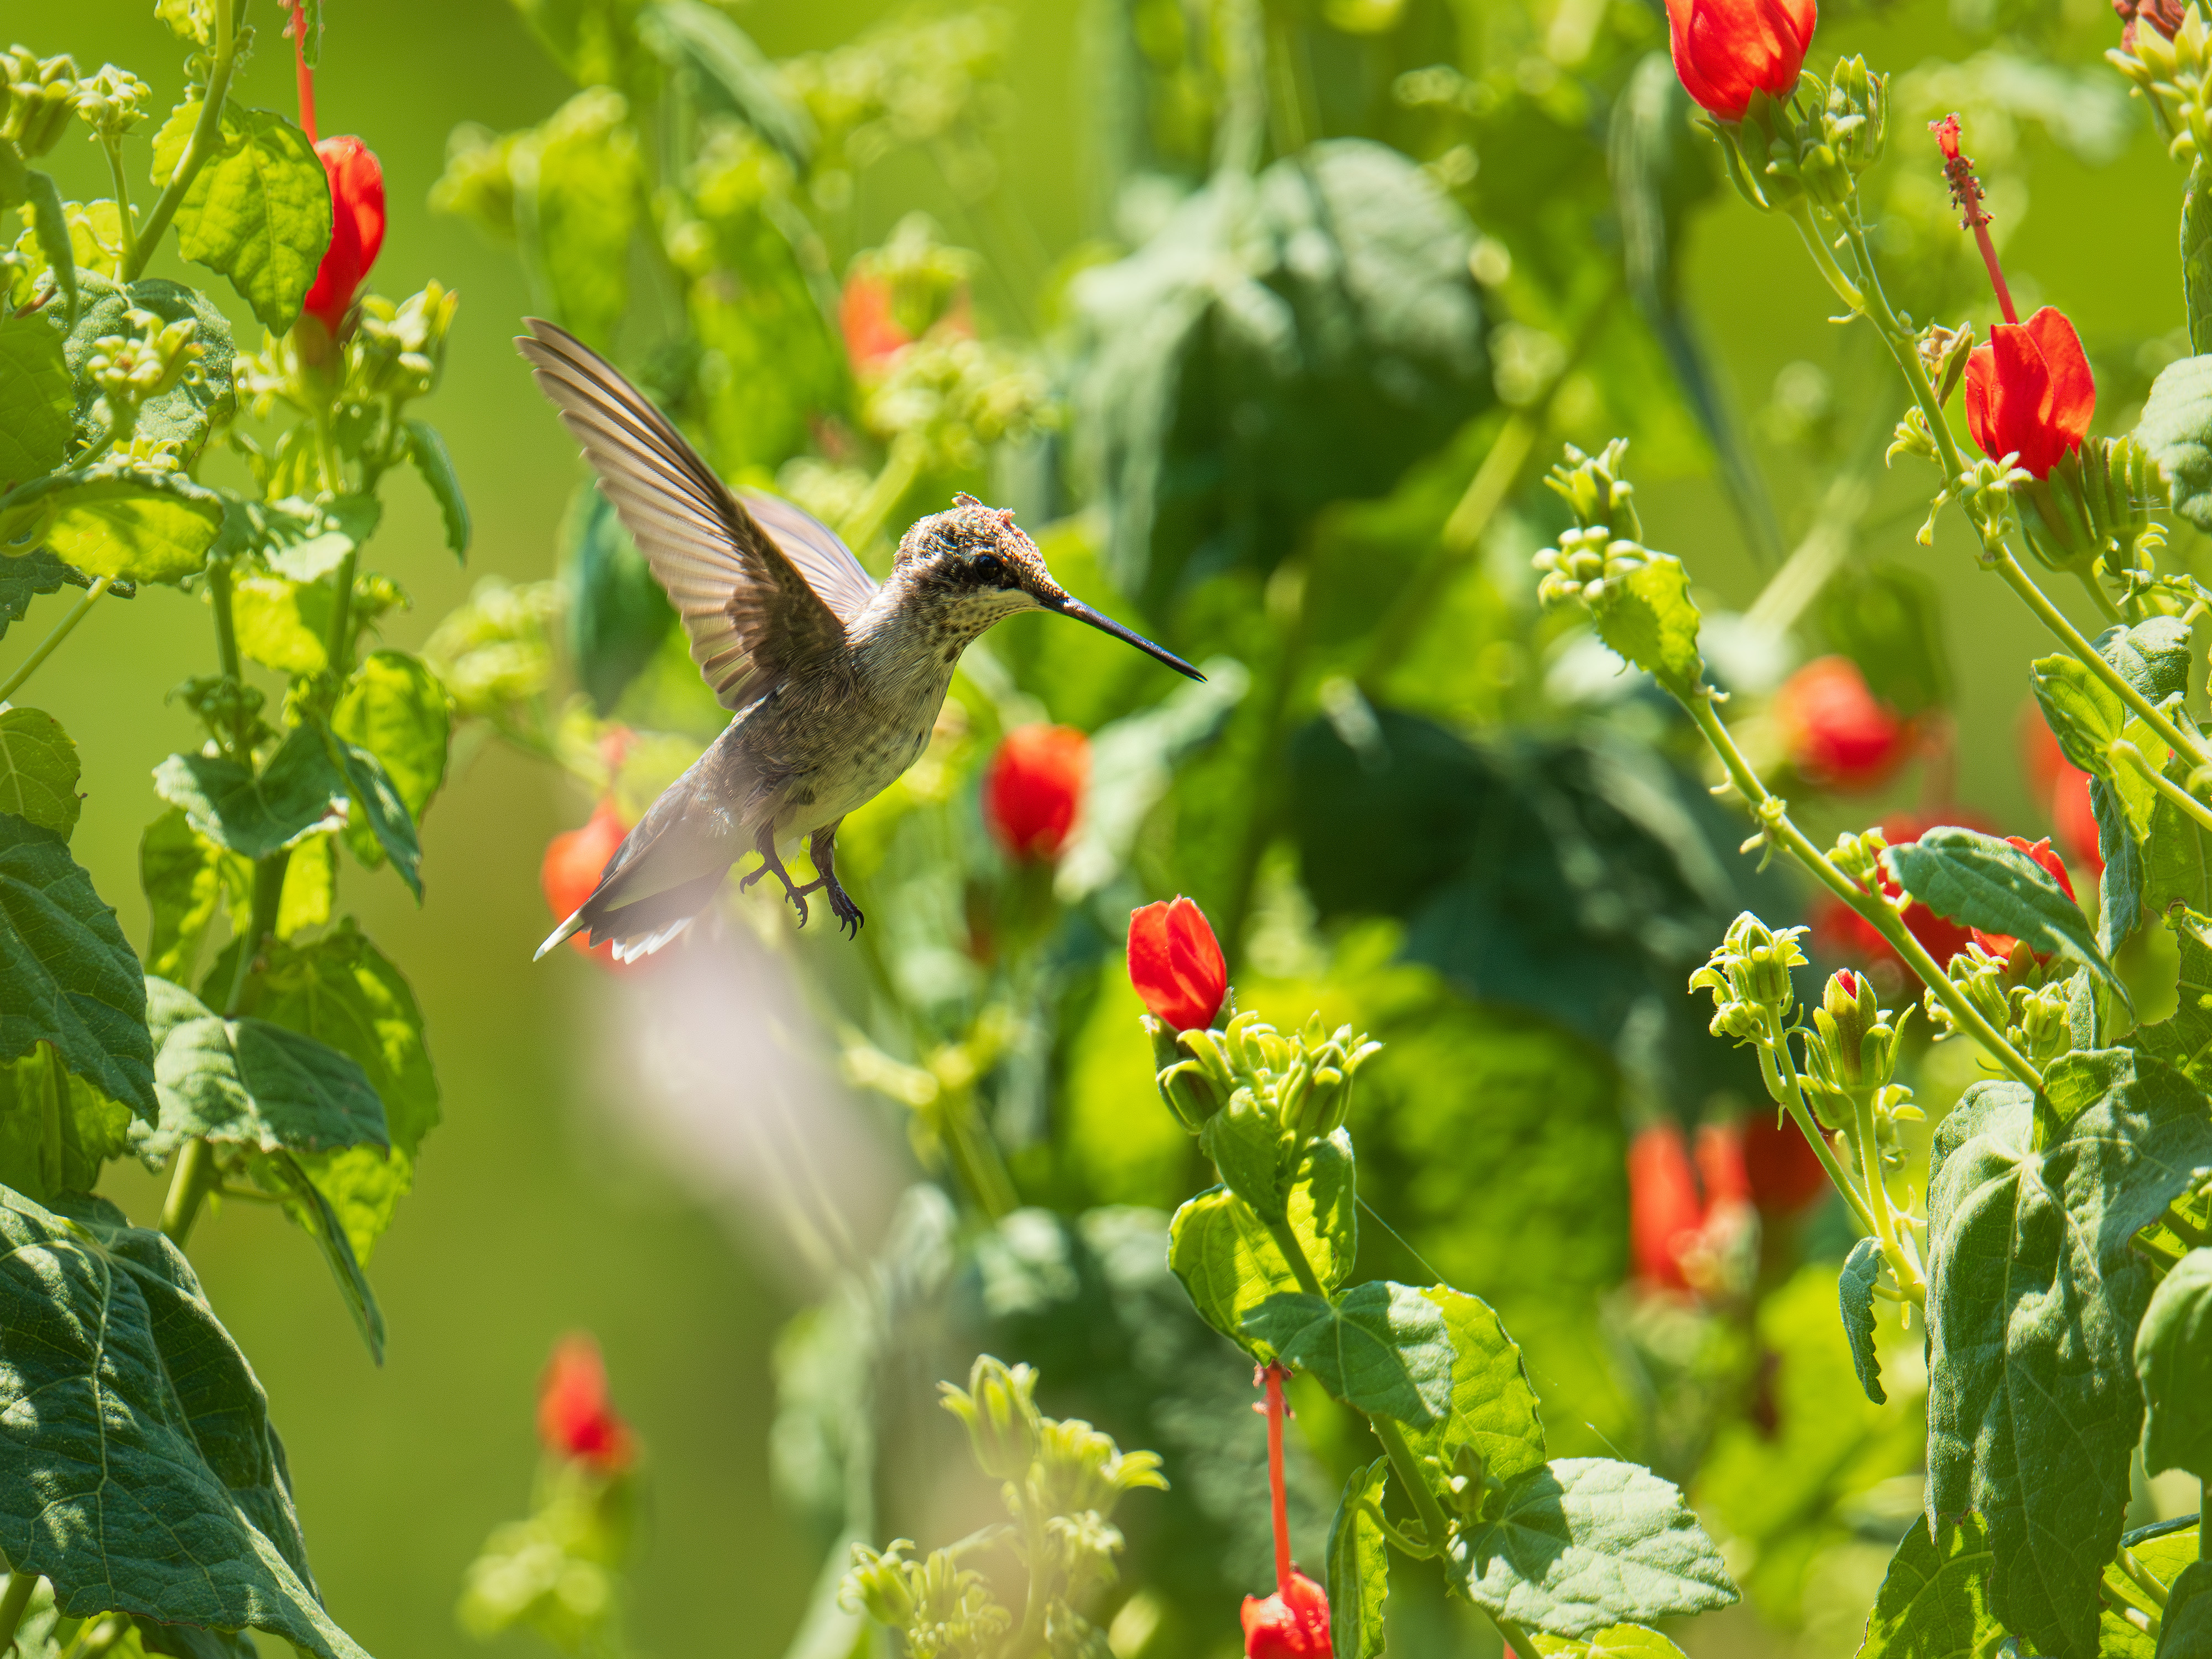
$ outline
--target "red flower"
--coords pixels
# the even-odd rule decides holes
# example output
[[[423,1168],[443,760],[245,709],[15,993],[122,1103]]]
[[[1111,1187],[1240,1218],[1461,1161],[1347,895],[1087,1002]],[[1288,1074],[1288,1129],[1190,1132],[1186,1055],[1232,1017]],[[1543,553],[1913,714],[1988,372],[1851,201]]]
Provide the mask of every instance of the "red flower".
[[[2124,22],[2122,40],[2123,50],[2133,52],[2137,26],[2146,22],[2169,41],[2176,36],[2187,15],[2186,0],[2112,0],[2113,9]]]
[[[601,801],[585,826],[555,836],[549,843],[541,867],[541,883],[555,921],[566,921],[597,886],[605,866],[628,832],[611,797]],[[611,939],[591,946],[581,933],[572,935],[568,942],[578,951],[613,965]]]
[[[1295,1571],[1284,1580],[1277,1592],[1265,1598],[1245,1597],[1241,1613],[1248,1659],[1331,1659],[1330,1615],[1326,1595],[1321,1585]]]
[[[2082,443],[2096,405],[2094,377],[2073,325],[2059,310],[2045,306],[2022,324],[1992,325],[1990,342],[1970,353],[1966,370],[1966,411],[1971,433],[1984,454],[1994,459],[2016,454],[2018,465],[2039,481]]]
[[[2021,836],[2006,837],[2009,845],[2027,855],[2056,879],[2070,901],[2076,897],[2067,867],[2047,837],[2031,843]],[[2012,937],[1973,929],[1972,933],[1972,940],[1992,955],[2001,958],[2008,957],[2019,941]],[[2037,959],[2042,963],[2050,960],[2047,953],[2037,952]]]
[[[321,140],[315,148],[325,167],[332,202],[333,236],[303,304],[304,313],[317,319],[333,339],[339,337],[345,317],[380,252],[386,225],[383,177],[378,159],[356,137],[344,136]]]
[[[1227,991],[1226,965],[1219,944],[1199,906],[1184,896],[1155,903],[1132,912],[1127,951],[1130,980],[1150,1011],[1176,1030],[1208,1026],[1222,1007]]]
[[[1858,666],[1848,658],[1831,655],[1806,665],[1790,678],[1776,696],[1772,715],[1783,734],[1795,769],[1814,783],[1847,792],[1869,790],[1884,782],[1912,750],[1912,725],[1870,691]]]
[[[1684,88],[1696,102],[1722,121],[1741,121],[1755,91],[1786,99],[1795,88],[1818,17],[1814,0],[1666,0],[1674,64]]]
[[[1035,725],[1008,732],[993,760],[983,785],[982,804],[986,823],[1003,848],[1018,859],[1049,860],[1057,858],[1067,840],[1081,806],[1090,765],[1090,743],[1084,732],[1064,726]]]
[[[1794,1121],[1778,1121],[1762,1110],[1747,1118],[1743,1129],[1742,1152],[1751,1200],[1764,1216],[1778,1217],[1799,1212],[1825,1194],[1830,1188],[1826,1171]]]
[[[635,1437],[611,1405],[603,1360],[596,1340],[586,1333],[572,1333],[558,1340],[540,1382],[538,1414],[541,1443],[555,1455],[589,1464],[598,1474],[612,1474],[629,1468],[635,1456]]]
[[[1905,976],[1904,964],[1881,933],[1839,897],[1824,896],[1811,912],[1812,939],[1816,951],[1871,968],[1880,965],[1888,971],[1875,977]],[[1900,915],[1905,927],[1940,965],[1946,965],[1972,939],[1971,930],[1941,916],[1917,898],[1905,905]],[[1910,844],[1931,828],[1953,823],[1991,833],[1992,827],[1978,813],[1954,806],[1936,814],[1897,813],[1884,820],[1880,829],[1891,847]],[[1879,884],[1886,896],[1894,900],[1904,892],[1885,864],[1880,866]]]
[[[1651,1284],[1675,1290],[1686,1290],[1689,1285],[1682,1269],[1679,1243],[1698,1232],[1705,1212],[1684,1136],[1677,1125],[1668,1121],[1641,1130],[1632,1140],[1626,1158],[1630,1194],[1630,1235],[1632,1260],[1638,1277]]]
[[[857,371],[871,368],[911,343],[914,337],[900,325],[893,313],[891,285],[884,277],[857,272],[848,279],[840,301],[839,322],[852,365]]]

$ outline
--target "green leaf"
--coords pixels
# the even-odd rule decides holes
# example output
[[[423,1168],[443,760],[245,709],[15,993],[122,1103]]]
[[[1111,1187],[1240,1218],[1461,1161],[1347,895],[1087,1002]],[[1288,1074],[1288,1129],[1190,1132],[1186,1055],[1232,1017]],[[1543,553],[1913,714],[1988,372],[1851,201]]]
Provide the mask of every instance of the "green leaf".
[[[578,489],[563,526],[565,553],[562,575],[568,596],[569,642],[580,684],[603,717],[611,715],[623,692],[652,660],[677,618],[666,594],[617,517],[611,500],[588,483]]]
[[[82,805],[76,788],[82,771],[75,743],[54,717],[33,708],[0,708],[0,812],[13,813],[68,839],[77,821]]]
[[[1271,1233],[1249,1205],[1219,1186],[1189,1200],[1177,1211],[1170,1225],[1170,1264],[1203,1318],[1264,1364],[1277,1358],[1274,1349],[1244,1329],[1244,1315],[1270,1296],[1298,1289],[1297,1281]],[[1348,1135],[1340,1130],[1328,1140],[1310,1146],[1300,1179],[1291,1191],[1289,1224],[1323,1288],[1334,1290],[1351,1270],[1356,1249],[1356,1202]]]
[[[33,597],[57,592],[76,575],[79,586],[88,585],[88,580],[43,547],[12,555],[0,548],[0,637],[4,637],[9,625],[23,618]]]
[[[270,503],[268,522],[274,544],[264,550],[271,571],[298,582],[316,582],[337,570],[371,538],[381,520],[381,504],[374,495],[343,495],[327,505],[313,505],[304,517],[304,536],[287,537],[295,515],[281,512],[286,503]],[[226,519],[226,538],[233,523]]]
[[[1469,1445],[1482,1457],[1486,1473],[1507,1481],[1546,1462],[1546,1443],[1536,1395],[1518,1346],[1507,1335],[1497,1314],[1480,1297],[1436,1285],[1422,1292],[1442,1313],[1451,1353],[1449,1404],[1442,1419],[1429,1425],[1409,1425],[1405,1436],[1417,1458],[1435,1457],[1449,1472],[1457,1447]]]
[[[329,584],[298,581],[274,574],[244,577],[234,582],[233,595],[234,625],[240,650],[250,659],[291,675],[309,676],[321,672],[329,664],[327,640],[331,622],[332,591]]]
[[[297,40],[297,50],[301,58],[309,69],[319,67],[325,26],[322,0],[299,0],[304,15],[305,33]],[[295,16],[293,26],[297,27],[301,20]]]
[[[351,811],[361,814],[374,841],[420,902],[422,894],[420,868],[422,854],[414,823],[398,789],[377,757],[371,751],[338,738],[323,727],[331,760],[343,775]]]
[[[2180,359],[2162,370],[2155,379],[2133,435],[2164,474],[2172,505],[2181,516],[2200,528],[2212,529],[2212,355]]]
[[[66,364],[76,385],[75,418],[77,438],[89,446],[106,435],[106,422],[99,407],[102,395],[88,368],[102,338],[134,334],[125,313],[135,309],[153,314],[165,325],[190,319],[195,325],[191,341],[201,349],[196,365],[172,388],[141,404],[134,434],[154,441],[176,447],[185,462],[198,455],[214,427],[230,419],[236,409],[234,339],[228,319],[205,294],[170,280],[148,277],[122,287],[98,277],[88,277],[88,302],[66,341]]]
[[[226,898],[242,906],[248,897],[237,863],[212,842],[192,829],[183,808],[173,806],[151,823],[142,836],[140,850],[141,884],[149,902],[150,933],[145,964],[148,974],[182,983],[192,980],[202,946],[219,907]]]
[[[1718,1554],[1674,1486],[1638,1466],[1606,1460],[1559,1460],[1509,1482],[1495,1516],[1454,1537],[1446,1552],[1446,1571],[1458,1588],[1479,1606],[1535,1631],[1568,1638],[1582,1638],[1615,1625],[1708,1611],[1739,1600]]]
[[[317,1039],[357,1060],[383,1104],[391,1154],[368,1146],[301,1155],[300,1161],[338,1212],[357,1256],[365,1263],[401,1196],[410,1188],[414,1158],[422,1138],[439,1121],[439,1091],[424,1043],[422,1013],[403,975],[360,932],[349,916],[310,945],[280,943],[269,950],[255,1012],[259,1017]]]
[[[1368,1505],[1381,1508],[1389,1471],[1387,1456],[1352,1473],[1330,1529],[1326,1554],[1327,1590],[1330,1610],[1330,1648],[1338,1659],[1378,1659],[1384,1650],[1385,1612],[1389,1589],[1389,1559],[1383,1534]]]
[[[2003,840],[1965,828],[1946,827],[1928,830],[1914,843],[1887,848],[1882,856],[1905,891],[1945,917],[1985,932],[2018,938],[2042,955],[2063,954],[2089,967],[2124,1002],[2130,1002],[2127,990],[2105,957],[2079,907],[2041,866]]]
[[[1537,1654],[1546,1659],[1686,1659],[1679,1647],[1662,1633],[1640,1626],[1625,1624],[1610,1626],[1581,1640],[1570,1640],[1540,1632],[1531,1633],[1530,1639]]]
[[[1984,1516],[1995,1556],[1992,1602],[2007,1627],[2056,1659],[2088,1659],[2097,1647],[2098,1575],[2117,1544],[2130,1498],[2130,1465],[2143,1412],[2128,1352],[2148,1290],[2148,1270],[2129,1243],[2212,1159],[2212,1122],[2201,1092],[2159,1060],[2111,1049],[2063,1062],[2102,1072],[2111,1085],[2039,1151],[2033,1097],[2016,1083],[1978,1083],[1937,1130],[1929,1197],[1929,1508],[1931,1516],[1954,1517],[1971,1509]]]
[[[2096,776],[2112,777],[2114,765],[2108,756],[2109,746],[2121,737],[2130,714],[2119,697],[2075,657],[2060,654],[2037,659],[2030,665],[2034,690],[2045,720],[2069,763]]]
[[[74,393],[63,349],[64,336],[45,317],[15,318],[9,307],[0,304],[0,494],[16,483],[46,473],[63,463],[70,437]]]
[[[56,182],[49,173],[35,169],[27,172],[25,180],[33,212],[33,230],[64,305],[64,321],[73,329],[78,319],[81,303],[80,285],[64,202]]]
[[[2115,625],[2099,635],[2094,642],[2097,650],[2140,695],[2155,706],[2186,693],[2191,661],[2189,627],[2177,617],[2157,615],[2133,625]]]
[[[2160,795],[2156,798],[2151,809],[2148,832],[2143,841],[2143,865],[2139,902],[2146,912],[2154,915],[2167,913],[2179,905],[2203,915],[2212,915],[2212,840],[2191,815]],[[2187,787],[2188,766],[2178,757],[2168,763],[2166,775]]]
[[[52,1047],[42,1043],[23,1058],[0,1068],[0,1183],[40,1202],[52,1202],[64,1194],[88,1192],[97,1184],[104,1163],[129,1151],[132,1118],[128,1108],[107,1098],[86,1081],[66,1072]]]
[[[1699,614],[1691,596],[1686,567],[1672,555],[1649,553],[1644,562],[1621,577],[1609,579],[1590,610],[1598,633],[1610,648],[1649,672],[1663,686],[1680,696],[1689,696],[1702,681],[1705,665],[1698,648]]]
[[[177,580],[199,571],[222,520],[222,498],[179,473],[154,472],[118,466],[80,475],[55,475],[52,487],[36,496],[47,511],[38,534],[58,557],[94,576],[126,579],[135,582]]]
[[[2212,202],[2207,199],[2208,190],[2212,190],[2212,173],[2200,161],[2193,163],[2185,191],[2180,228],[2180,247],[2185,301],[2191,349],[2199,354],[2212,352]]]
[[[1418,1289],[1384,1281],[1370,1281],[1356,1286],[1335,1301],[1304,1292],[1278,1293],[1243,1316],[1247,1331],[1277,1351],[1284,1363],[1312,1374],[1332,1395],[1364,1412],[1376,1413],[1413,1425],[1436,1424],[1444,1419],[1452,1406],[1452,1350],[1442,1310]]]
[[[295,322],[332,237],[332,209],[326,173],[303,131],[273,111],[245,108],[226,100],[217,146],[186,189],[176,221],[180,253],[226,276],[265,328],[281,336]],[[176,171],[202,112],[199,100],[179,105],[154,140],[154,183],[165,188]]]
[[[187,1261],[161,1234],[128,1226],[112,1208],[93,1200],[65,1218],[13,1192],[0,1191],[0,1328],[12,1333],[0,1370],[0,1550],[17,1570],[48,1577],[60,1612],[75,1618],[112,1610],[227,1630],[253,1626],[330,1659],[366,1659],[365,1652],[327,1617],[313,1589],[280,1446],[268,1420],[266,1398],[245,1357],[213,1314]]]
[[[2194,1249],[2170,1270],[2151,1297],[2135,1338],[2135,1365],[2147,1406],[2142,1453],[2147,1472],[2154,1475],[2169,1468],[2186,1468],[2201,1480],[2212,1480],[2212,1249]]]
[[[284,1196],[286,1213],[315,1241],[374,1363],[382,1364],[386,1331],[379,1305],[336,1207],[313,1182],[297,1158],[287,1152],[250,1156],[247,1166],[258,1187]]]
[[[2202,1559],[2191,1563],[2172,1583],[2162,1616],[2156,1659],[2206,1659],[2212,1655],[2212,1560]]]
[[[184,810],[192,828],[220,846],[250,860],[262,859],[338,820],[333,805],[346,794],[347,786],[320,732],[305,726],[294,729],[259,773],[223,757],[173,755],[155,769],[156,793]]]
[[[1939,1542],[1924,1520],[1915,1520],[1898,1546],[1870,1614],[1857,1659],[1995,1659],[2008,1638],[1990,1607],[1989,1580],[1994,1559],[1981,1518],[1970,1513],[1942,1528]]]
[[[364,659],[348,679],[331,717],[331,726],[339,738],[372,754],[389,777],[410,818],[418,823],[445,778],[450,744],[450,708],[444,688],[422,659],[403,652],[380,649]]]
[[[68,1069],[149,1121],[155,1116],[151,1043],[147,1030],[144,986],[139,965],[120,931],[112,909],[100,899],[87,872],[74,862],[61,836],[12,814],[0,813],[0,1063],[21,1058],[40,1042],[54,1044]]]
[[[2098,854],[2105,866],[2100,887],[2098,942],[2110,957],[2139,927],[2143,915],[2144,866],[2136,832],[2118,792],[2102,778],[2090,779],[2090,798],[2098,834]]]
[[[429,424],[419,419],[408,419],[404,422],[409,457],[440,507],[447,547],[464,562],[471,539],[471,519],[456,471],[441,434]]]
[[[538,262],[554,300],[556,317],[586,342],[605,349],[629,302],[629,245],[638,226],[645,188],[635,130],[629,122],[627,101],[610,86],[595,86],[576,94],[538,130],[534,226]]]
[[[1839,1288],[1842,1322],[1850,1344],[1854,1370],[1867,1398],[1876,1405],[1887,1403],[1887,1397],[1881,1382],[1879,1361],[1875,1345],[1874,1288],[1881,1267],[1881,1252],[1873,1239],[1863,1237],[1854,1244],[1840,1272]]]

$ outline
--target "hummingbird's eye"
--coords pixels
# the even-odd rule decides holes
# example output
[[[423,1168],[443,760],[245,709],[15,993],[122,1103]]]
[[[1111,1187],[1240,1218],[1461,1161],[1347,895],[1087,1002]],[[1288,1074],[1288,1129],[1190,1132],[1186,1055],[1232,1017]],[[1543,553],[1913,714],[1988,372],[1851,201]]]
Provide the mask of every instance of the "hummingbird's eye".
[[[1006,571],[1001,561],[994,555],[986,553],[976,556],[971,562],[970,569],[978,583],[1002,586],[1006,586]]]

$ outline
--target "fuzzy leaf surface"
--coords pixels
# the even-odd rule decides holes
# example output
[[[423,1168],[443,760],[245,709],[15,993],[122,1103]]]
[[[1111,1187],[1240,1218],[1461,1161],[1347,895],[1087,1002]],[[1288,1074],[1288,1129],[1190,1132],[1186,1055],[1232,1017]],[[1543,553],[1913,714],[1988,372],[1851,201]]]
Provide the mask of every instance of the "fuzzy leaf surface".
[[[2194,1249],[2170,1270],[2153,1293],[2136,1336],[2135,1364],[2147,1407],[2142,1454],[2148,1473],[2155,1474],[2172,1467],[2186,1469],[2203,1480],[2212,1479],[2212,1248]]]
[[[180,253],[227,276],[264,326],[280,336],[295,321],[331,238],[332,207],[327,177],[313,147],[300,127],[272,111],[246,108],[225,100],[217,148],[187,187],[176,219]],[[154,139],[154,179],[166,187],[200,118],[201,104],[196,100],[179,105]]]
[[[1546,1442],[1536,1396],[1519,1347],[1504,1330],[1497,1313],[1480,1297],[1437,1285],[1421,1292],[1441,1311],[1451,1351],[1449,1405],[1440,1419],[1425,1425],[1408,1425],[1405,1436],[1416,1457],[1434,1456],[1449,1471],[1456,1448],[1468,1444],[1481,1455],[1486,1473],[1507,1481],[1546,1462]]]
[[[1357,1408],[1413,1424],[1437,1424],[1451,1406],[1451,1346],[1442,1310],[1417,1289],[1384,1281],[1368,1281],[1352,1289],[1335,1302],[1299,1291],[1272,1296],[1243,1316],[1247,1331],[1273,1347],[1285,1364],[1312,1374],[1333,1396]]]
[[[1348,1481],[1330,1530],[1326,1555],[1332,1653],[1344,1659],[1379,1659],[1384,1650],[1384,1620],[1389,1589],[1389,1556],[1382,1530],[1364,1505],[1381,1507],[1389,1475],[1389,1460],[1385,1456],[1355,1472]]]
[[[1850,1344],[1854,1370],[1868,1399],[1876,1404],[1887,1403],[1887,1395],[1880,1379],[1880,1366],[1875,1344],[1874,1287],[1881,1267],[1881,1250],[1871,1238],[1862,1238],[1854,1244],[1838,1275],[1841,1319]]]
[[[2125,1001],[2128,996],[2078,906],[2040,866],[2000,838],[1958,826],[1929,830],[1915,842],[1886,849],[1883,858],[1905,890],[1945,917],[1987,932],[2021,939],[2041,955],[2063,954],[2086,965]]]
[[[191,827],[222,848],[252,860],[264,858],[337,821],[337,804],[347,795],[348,782],[333,761],[322,734],[311,725],[294,728],[259,773],[227,757],[174,754],[155,769],[155,792],[184,810]]]
[[[1990,1607],[1988,1581],[1993,1558],[1981,1518],[1969,1514],[1943,1527],[1938,1541],[1923,1519],[1913,1522],[1893,1555],[1869,1617],[1857,1659],[1993,1659],[2008,1638]]]

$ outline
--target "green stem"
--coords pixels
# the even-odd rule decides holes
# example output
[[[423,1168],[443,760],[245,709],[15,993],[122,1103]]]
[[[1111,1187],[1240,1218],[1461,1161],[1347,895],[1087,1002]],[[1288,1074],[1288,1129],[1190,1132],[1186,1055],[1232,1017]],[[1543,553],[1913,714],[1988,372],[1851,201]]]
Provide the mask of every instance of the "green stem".
[[[123,266],[125,283],[137,281],[162,238],[195,178],[219,145],[222,112],[236,64],[240,39],[239,26],[251,0],[216,0],[214,7],[216,32],[215,50],[209,82],[204,90],[201,112],[174,173],[161,195],[132,254]]]
[[[98,601],[106,594],[113,579],[108,576],[99,577],[60,622],[4,683],[0,683],[0,702],[5,702],[66,639]]]
[[[2116,1562],[2124,1575],[2160,1609],[2166,1607],[2169,1594],[2167,1587],[2142,1565],[2130,1550],[2124,1547],[2118,1553]]]
[[[1398,1423],[1384,1414],[1363,1413],[1416,1509],[1431,1547],[1441,1554],[1450,1540],[1449,1521],[1434,1492],[1425,1479]]]
[[[128,270],[136,267],[138,240],[131,206],[128,178],[124,163],[120,135],[104,136],[101,143],[109,165],[118,210],[122,244],[123,268]]]
[[[1815,218],[1811,205],[1801,198],[1790,210],[1790,217],[1798,228],[1808,251],[1821,275],[1842,300],[1856,313],[1865,314],[1867,303],[1859,288],[1841,268]]]
[[[0,1592],[0,1653],[13,1644],[16,1632],[40,1579],[40,1574],[16,1571],[9,1572],[3,1592]]]
[[[1874,1115],[1874,1088],[1861,1087],[1851,1090],[1859,1156],[1866,1188],[1875,1206],[1874,1237],[1900,1291],[1919,1306],[1926,1306],[1926,1283],[1916,1263],[1910,1259],[1899,1236],[1899,1225],[1883,1175],[1878,1133]]]
[[[1285,1220],[1267,1220],[1269,1231],[1304,1294],[1325,1297],[1326,1291],[1313,1269],[1294,1231]]]
[[[350,613],[358,553],[358,549],[349,550],[343,557],[336,573],[337,586],[331,623],[325,646],[330,672],[340,680],[351,672]]]
[[[1771,1009],[1765,1011],[1767,1040],[1760,1048],[1761,1071],[1771,1096],[1789,1113],[1831,1180],[1862,1224],[1870,1234],[1879,1231],[1869,1205],[1835,1153],[1816,1116],[1804,1103],[1802,1082],[1779,1015]]]
[[[1516,1659],[1538,1659],[1539,1651],[1531,1638],[1516,1622],[1496,1614],[1490,1614],[1492,1620]]]
[[[180,1251],[185,1247],[205,1196],[216,1186],[218,1177],[213,1147],[204,1137],[196,1137],[188,1141],[177,1158],[162,1212],[161,1230]]]
[[[2157,769],[2134,743],[2123,739],[2110,744],[2107,755],[2136,770],[2152,787],[2207,830],[2212,830],[2212,810]]]
[[[1034,1518],[1040,1503],[1036,1491],[1025,1482],[1023,1510],[1029,1580],[1022,1624],[1005,1653],[1005,1659],[1024,1659],[1040,1650],[1045,1632],[1045,1620],[1049,1598],[1049,1576],[1045,1568],[1048,1551],[1043,1528]]]
[[[129,1620],[119,1614],[109,1614],[97,1619],[81,1632],[64,1656],[64,1659],[97,1659],[114,1647],[131,1627]]]
[[[2074,567],[2075,572],[2087,592],[2110,625],[2124,626],[2125,619],[2118,606],[2103,587],[2095,573],[2094,563],[2080,563]]]

